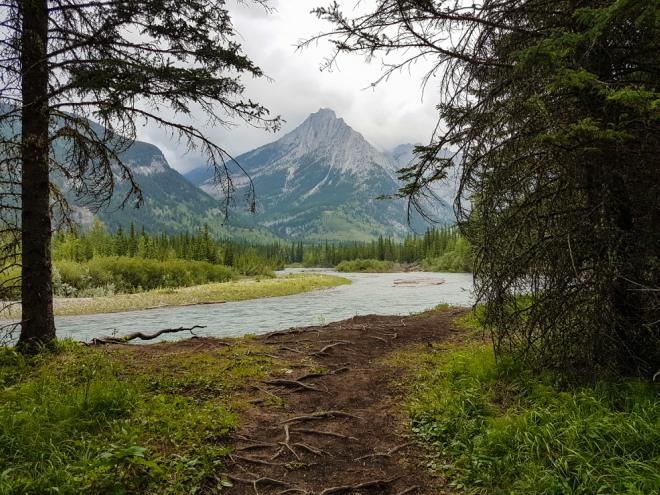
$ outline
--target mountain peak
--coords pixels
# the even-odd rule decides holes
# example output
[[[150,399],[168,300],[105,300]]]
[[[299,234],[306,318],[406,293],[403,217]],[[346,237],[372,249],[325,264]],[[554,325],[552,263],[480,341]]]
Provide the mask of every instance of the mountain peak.
[[[312,117],[324,119],[337,119],[337,117],[335,111],[329,108],[321,108],[316,112],[311,114],[310,117]]]
[[[319,133],[328,135],[340,131],[352,130],[342,118],[338,118],[334,110],[327,108],[320,108],[317,112],[310,114],[300,126],[293,131],[304,129],[302,130],[312,129]]]

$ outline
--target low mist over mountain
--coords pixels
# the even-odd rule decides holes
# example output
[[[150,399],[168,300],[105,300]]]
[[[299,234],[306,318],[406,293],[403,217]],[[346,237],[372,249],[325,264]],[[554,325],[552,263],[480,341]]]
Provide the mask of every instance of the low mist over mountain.
[[[278,140],[237,157],[237,161],[253,179],[257,196],[257,222],[279,236],[295,238],[344,240],[368,239],[383,235],[402,236],[412,231],[423,232],[427,225],[419,215],[412,214],[409,226],[406,202],[402,200],[377,199],[382,196],[396,193],[399,188],[396,173],[411,152],[413,145],[401,145],[388,154],[380,152],[349,126],[330,109],[322,109],[307,118],[301,125]],[[189,180],[214,197],[220,197],[222,193],[213,183],[211,172],[199,167],[185,175]],[[448,223],[453,223],[453,214],[448,200],[438,202],[434,214]],[[238,190],[237,198],[241,197],[240,187],[248,186],[244,178],[237,177]]]

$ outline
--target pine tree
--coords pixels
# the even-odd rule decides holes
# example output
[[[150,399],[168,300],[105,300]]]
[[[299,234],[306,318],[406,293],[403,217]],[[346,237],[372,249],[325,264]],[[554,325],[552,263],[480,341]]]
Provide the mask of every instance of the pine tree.
[[[416,162],[400,172],[405,185],[399,193],[422,209],[432,182],[445,178],[458,161],[462,174],[456,206],[462,233],[476,247],[475,278],[477,296],[485,305],[485,322],[492,331],[497,354],[506,354],[537,369],[548,367],[585,375],[608,368],[624,374],[654,376],[660,362],[660,228],[660,76],[660,11],[657,0],[537,0],[468,2],[380,0],[353,17],[344,13],[337,2],[315,12],[335,25],[330,35],[338,52],[355,52],[372,58],[381,52],[389,56],[384,77],[423,58],[434,61],[429,77],[442,74],[438,127],[433,142],[418,148]],[[461,240],[450,235],[447,249],[465,253]],[[399,51],[400,64],[391,59]]]
[[[242,96],[243,88],[239,78],[243,73],[260,78],[264,73],[240,50],[224,0],[110,0],[99,2],[76,0],[7,0],[0,10],[3,39],[1,50],[3,82],[0,92],[0,124],[4,137],[0,169],[20,207],[21,219],[16,217],[14,208],[2,208],[3,222],[11,225],[12,239],[22,242],[22,312],[20,344],[28,349],[55,339],[52,299],[50,244],[53,218],[59,222],[68,212],[65,198],[51,182],[51,170],[67,178],[67,183],[73,186],[80,202],[96,207],[107,203],[112,196],[117,179],[129,190],[125,201],[141,202],[140,188],[130,168],[120,160],[121,153],[134,142],[137,122],[150,121],[172,132],[188,148],[197,148],[208,157],[228,201],[233,191],[225,153],[191,122],[193,102],[212,125],[227,124],[236,117],[266,128],[277,128],[280,120],[268,118],[267,109]],[[175,110],[176,120],[154,109]],[[51,206],[59,207],[55,217],[51,218]]]

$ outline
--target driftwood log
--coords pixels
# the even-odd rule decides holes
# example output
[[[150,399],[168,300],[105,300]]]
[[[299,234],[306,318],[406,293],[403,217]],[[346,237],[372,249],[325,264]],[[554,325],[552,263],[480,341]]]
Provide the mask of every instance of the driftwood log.
[[[95,338],[89,343],[92,345],[119,344],[126,343],[136,339],[145,340],[152,340],[164,334],[175,333],[187,331],[191,333],[194,337],[194,330],[199,329],[206,328],[206,326],[195,325],[191,327],[184,327],[163,329],[153,333],[149,334],[141,332],[134,332],[127,335],[118,337],[112,336],[104,336],[99,338]]]

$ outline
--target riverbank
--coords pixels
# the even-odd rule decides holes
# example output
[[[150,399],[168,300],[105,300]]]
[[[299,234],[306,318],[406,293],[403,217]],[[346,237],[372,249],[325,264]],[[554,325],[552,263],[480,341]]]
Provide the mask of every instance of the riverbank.
[[[132,294],[125,294],[88,298],[54,298],[54,311],[56,316],[65,316],[120,312],[177,306],[186,306],[247,300],[290,295],[349,284],[349,280],[339,276],[316,274],[292,274],[273,278],[253,279],[200,285],[175,289],[158,289]],[[0,315],[6,319],[20,319],[20,307],[15,306]]]
[[[238,339],[199,338],[147,346],[116,345],[87,347],[64,342],[54,354],[28,359],[0,347],[0,493],[168,493],[219,492],[234,495],[289,493],[333,494],[350,492],[431,495],[462,492],[460,486],[482,493],[594,493],[596,483],[604,493],[654,493],[659,478],[657,428],[659,400],[649,401],[648,387],[631,383],[618,396],[625,401],[604,402],[599,388],[560,389],[550,383],[508,379],[494,371],[492,358],[468,311],[444,307],[415,316],[362,316],[330,324]],[[547,480],[566,490],[524,490],[518,481],[537,489]],[[580,394],[586,398],[576,407],[581,424],[565,408]],[[542,429],[555,443],[551,451],[542,450]],[[487,468],[497,483],[479,485]],[[488,442],[499,450],[487,454],[482,449]],[[624,479],[629,490],[617,490]],[[612,400],[618,389],[611,387]]]

